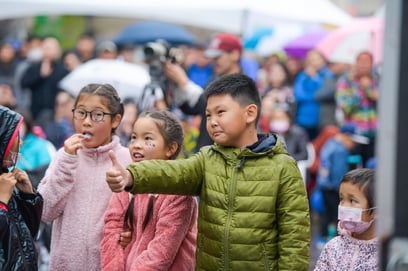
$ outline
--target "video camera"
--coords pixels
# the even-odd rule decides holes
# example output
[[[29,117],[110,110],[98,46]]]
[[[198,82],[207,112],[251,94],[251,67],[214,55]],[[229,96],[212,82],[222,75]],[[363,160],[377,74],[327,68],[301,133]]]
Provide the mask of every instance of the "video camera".
[[[150,42],[145,45],[144,50],[145,58],[147,63],[150,63],[151,61],[158,60],[162,63],[164,63],[169,60],[173,63],[177,63],[181,64],[183,61],[183,56],[182,52],[179,48],[171,47],[169,43],[165,40],[159,39],[154,42]]]
[[[163,66],[168,60],[174,63],[182,64],[184,59],[181,49],[173,47],[166,41],[161,39],[159,39],[154,42],[148,42],[144,47],[145,62],[148,66],[151,79],[150,84],[146,86],[145,90],[151,89],[153,94],[157,86],[159,86],[163,92],[165,97],[167,97],[168,92],[172,90],[175,86],[166,76],[164,73]]]

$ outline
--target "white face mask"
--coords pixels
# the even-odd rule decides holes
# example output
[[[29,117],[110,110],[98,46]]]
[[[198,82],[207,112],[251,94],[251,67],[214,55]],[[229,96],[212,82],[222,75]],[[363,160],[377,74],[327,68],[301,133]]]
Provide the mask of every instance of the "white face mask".
[[[269,127],[271,132],[274,132],[280,134],[287,132],[289,130],[290,124],[288,121],[284,120],[275,120],[270,122],[270,127]]]
[[[364,211],[368,211],[376,208],[376,207],[365,209],[340,206],[339,204],[338,209],[338,218],[340,221],[340,226],[346,230],[350,232],[354,232],[355,233],[360,234],[364,232],[370,227],[374,220],[374,219],[368,222],[362,221],[362,214]]]

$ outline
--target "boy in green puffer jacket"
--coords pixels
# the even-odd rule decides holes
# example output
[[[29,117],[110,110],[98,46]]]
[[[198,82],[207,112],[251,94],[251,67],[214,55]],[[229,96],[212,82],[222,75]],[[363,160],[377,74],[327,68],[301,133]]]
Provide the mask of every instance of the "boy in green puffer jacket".
[[[264,135],[257,134],[257,124],[259,117],[261,104],[258,91],[253,80],[242,74],[224,75],[210,83],[206,89],[207,104],[206,111],[208,132],[215,144],[203,147],[196,155],[184,160],[149,160],[129,165],[126,169],[119,165],[113,153],[110,154],[113,166],[106,174],[108,184],[113,192],[119,192],[125,189],[133,193],[153,193],[195,195],[200,196],[197,249],[196,254],[196,270],[298,270],[309,270],[310,230],[309,206],[304,184],[295,160],[289,156],[280,137],[274,134]]]

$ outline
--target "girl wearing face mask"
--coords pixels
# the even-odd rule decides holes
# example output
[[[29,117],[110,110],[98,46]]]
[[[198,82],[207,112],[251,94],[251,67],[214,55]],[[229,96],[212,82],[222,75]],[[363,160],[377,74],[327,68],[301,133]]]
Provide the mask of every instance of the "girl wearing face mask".
[[[339,195],[340,199],[338,214],[338,231],[339,235],[328,242],[321,253],[314,270],[316,271],[325,270],[330,270],[334,271],[339,270],[378,270],[379,266],[378,257],[379,241],[375,233],[376,207],[374,203],[374,183],[375,171],[372,169],[359,168],[346,173],[341,180]]]
[[[0,105],[0,180],[0,270],[18,270],[37,271],[37,253],[34,241],[39,229],[43,203],[43,198],[32,186],[31,182],[26,172],[16,167],[15,168],[19,155],[19,149],[21,142],[19,134],[19,130],[24,118],[14,111]]]
[[[273,107],[270,117],[269,127],[269,131],[275,133],[279,134],[285,141],[288,153],[297,161],[304,160],[308,158],[307,148],[307,144],[309,140],[307,133],[303,128],[297,125],[292,122],[290,113],[290,109],[289,105],[285,104],[278,104]]]

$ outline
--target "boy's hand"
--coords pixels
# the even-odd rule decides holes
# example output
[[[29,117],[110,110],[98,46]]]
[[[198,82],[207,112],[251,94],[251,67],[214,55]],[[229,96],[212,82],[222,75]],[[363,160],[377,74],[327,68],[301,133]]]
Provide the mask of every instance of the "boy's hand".
[[[109,151],[109,156],[112,162],[112,166],[106,173],[106,180],[110,188],[113,192],[121,192],[127,187],[132,185],[133,181],[131,177],[129,172],[122,166],[119,163],[116,158],[116,156],[112,150]]]
[[[31,182],[26,172],[18,168],[15,168],[12,173],[13,173],[16,180],[17,180],[16,187],[21,191],[25,193],[29,193],[32,194],[34,193]]]
[[[119,242],[120,245],[124,248],[129,244],[132,238],[131,233],[130,231],[128,231],[120,233]]]
[[[14,187],[15,186],[17,181],[13,173],[4,173],[0,175],[0,201],[5,202],[7,205],[12,195]]]

